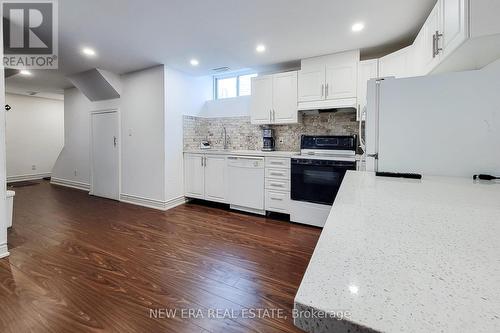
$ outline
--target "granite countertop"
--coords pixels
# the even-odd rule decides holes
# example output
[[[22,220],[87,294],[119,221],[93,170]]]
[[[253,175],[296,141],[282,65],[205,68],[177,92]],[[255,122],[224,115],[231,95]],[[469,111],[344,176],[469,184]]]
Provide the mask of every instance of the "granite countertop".
[[[300,152],[282,151],[271,151],[249,150],[233,150],[227,149],[229,150],[207,149],[197,149],[193,150],[185,150],[184,153],[208,154],[223,155],[229,155],[252,156],[259,156],[286,157],[290,157],[294,155],[300,154]]]
[[[436,177],[426,177],[422,180],[382,178],[366,172],[349,172],[345,178],[295,298],[295,310],[306,314],[295,318],[295,324],[308,332],[430,332],[500,332],[500,183],[489,182],[475,183],[471,179]],[[336,314],[341,320],[322,315],[322,311]]]

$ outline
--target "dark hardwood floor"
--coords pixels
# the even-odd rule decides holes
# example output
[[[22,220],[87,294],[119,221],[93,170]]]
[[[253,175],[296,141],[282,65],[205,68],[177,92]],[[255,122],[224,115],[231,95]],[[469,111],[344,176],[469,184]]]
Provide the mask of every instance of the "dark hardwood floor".
[[[318,229],[191,203],[163,212],[89,196],[81,191],[54,186],[44,181],[37,185],[15,188],[14,226],[8,234],[11,257],[0,260],[0,332],[300,332],[293,325],[291,314],[293,299],[320,233]],[[165,312],[158,312],[159,318],[153,318],[151,309],[178,309],[175,318],[165,319]],[[267,309],[259,319],[249,319],[250,312],[240,313],[252,309]],[[197,309],[196,318],[182,318],[181,309]],[[274,309],[282,309],[286,318],[269,316]],[[213,319],[215,309],[223,319]]]

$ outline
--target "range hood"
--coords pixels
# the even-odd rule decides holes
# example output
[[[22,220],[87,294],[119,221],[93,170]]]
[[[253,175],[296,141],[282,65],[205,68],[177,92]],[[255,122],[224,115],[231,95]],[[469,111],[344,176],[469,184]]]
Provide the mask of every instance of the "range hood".
[[[298,111],[319,110],[343,109],[353,109],[351,108],[357,109],[358,105],[357,104],[357,98],[346,98],[342,99],[322,100],[321,101],[299,102],[298,105]]]

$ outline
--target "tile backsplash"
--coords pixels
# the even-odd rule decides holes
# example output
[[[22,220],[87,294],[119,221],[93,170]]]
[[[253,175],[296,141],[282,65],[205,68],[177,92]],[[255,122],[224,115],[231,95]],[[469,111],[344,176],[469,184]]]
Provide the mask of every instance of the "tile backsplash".
[[[250,117],[201,118],[203,117],[184,116],[183,122],[184,138],[184,150],[198,149],[201,141],[207,139],[215,149],[223,149],[223,127],[225,127],[227,132],[229,148],[236,150],[260,150],[262,147],[262,130],[264,126],[250,124]],[[326,112],[317,114],[303,113],[299,113],[299,123],[290,125],[271,125],[269,127],[274,129],[276,144],[276,150],[285,151],[300,151],[300,137],[302,134],[311,135],[358,135],[358,125],[355,112],[349,112],[341,111],[339,112]]]

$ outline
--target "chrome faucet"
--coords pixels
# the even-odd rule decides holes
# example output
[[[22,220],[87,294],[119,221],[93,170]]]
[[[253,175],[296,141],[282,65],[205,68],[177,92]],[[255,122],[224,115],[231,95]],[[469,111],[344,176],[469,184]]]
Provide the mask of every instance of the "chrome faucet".
[[[221,138],[222,136],[224,140],[223,142],[223,146],[224,150],[228,149],[228,148],[227,131],[225,126],[222,127]]]

